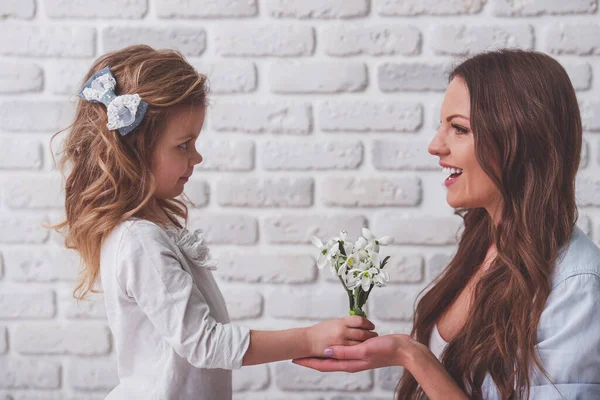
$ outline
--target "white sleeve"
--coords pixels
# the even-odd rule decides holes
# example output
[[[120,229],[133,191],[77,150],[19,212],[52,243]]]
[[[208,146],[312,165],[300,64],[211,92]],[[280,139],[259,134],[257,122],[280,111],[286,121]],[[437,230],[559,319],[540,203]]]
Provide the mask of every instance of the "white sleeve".
[[[250,331],[247,327],[218,323],[209,314],[209,307],[202,293],[194,283],[191,275],[183,269],[177,256],[169,246],[169,237],[158,227],[153,224],[144,222],[135,222],[122,237],[118,255],[117,278],[121,288],[127,295],[133,298],[155,327],[178,355],[186,359],[195,367],[205,368],[237,369],[242,366],[242,359],[248,348],[250,339]]]

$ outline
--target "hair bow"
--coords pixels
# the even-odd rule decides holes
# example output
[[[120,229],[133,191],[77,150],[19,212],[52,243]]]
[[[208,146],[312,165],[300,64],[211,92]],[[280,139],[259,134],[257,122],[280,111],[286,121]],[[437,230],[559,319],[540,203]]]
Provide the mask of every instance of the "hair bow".
[[[125,94],[117,96],[114,91],[116,85],[116,81],[108,66],[93,75],[88,79],[79,93],[80,97],[87,101],[95,103],[103,103],[107,108],[108,123],[107,124],[108,129],[113,130],[118,129],[119,133],[123,136],[128,134],[140,124],[147,110],[148,104],[142,100],[138,94]]]

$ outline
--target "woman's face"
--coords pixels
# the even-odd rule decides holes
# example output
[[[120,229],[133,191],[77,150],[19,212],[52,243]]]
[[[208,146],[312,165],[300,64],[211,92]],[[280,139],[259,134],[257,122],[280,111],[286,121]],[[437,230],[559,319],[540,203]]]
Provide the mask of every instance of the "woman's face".
[[[447,203],[454,208],[486,208],[491,215],[495,217],[501,195],[499,191],[481,167],[476,158],[474,144],[474,138],[470,123],[470,98],[467,86],[463,79],[456,76],[450,83],[446,91],[440,114],[440,126],[428,147],[429,153],[439,157],[444,173],[444,183],[447,188]]]

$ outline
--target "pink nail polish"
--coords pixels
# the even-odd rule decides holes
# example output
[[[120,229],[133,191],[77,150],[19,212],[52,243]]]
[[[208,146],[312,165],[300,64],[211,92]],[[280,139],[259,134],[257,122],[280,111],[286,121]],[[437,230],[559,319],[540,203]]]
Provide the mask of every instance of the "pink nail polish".
[[[327,357],[332,357],[334,353],[333,349],[329,348],[324,351],[324,355]]]

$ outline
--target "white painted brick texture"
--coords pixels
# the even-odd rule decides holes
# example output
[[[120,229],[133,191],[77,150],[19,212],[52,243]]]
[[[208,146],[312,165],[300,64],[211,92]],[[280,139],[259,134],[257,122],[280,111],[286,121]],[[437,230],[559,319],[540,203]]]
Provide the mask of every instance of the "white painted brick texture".
[[[74,115],[73,100],[91,63],[102,54],[135,43],[180,50],[210,82],[210,108],[197,146],[204,159],[185,189],[191,201],[189,229],[202,228],[213,254],[220,262],[216,275],[233,321],[257,329],[284,329],[347,315],[347,299],[336,277],[316,266],[317,253],[309,237],[330,238],[344,228],[354,239],[364,226],[397,239],[394,245],[384,248],[391,277],[389,287],[377,289],[368,302],[368,312],[381,333],[409,331],[416,295],[443,271],[454,251],[461,221],[447,204],[437,161],[426,149],[437,126],[448,70],[464,55],[504,46],[540,50],[553,56],[565,67],[578,94],[585,140],[577,189],[581,228],[600,245],[600,26],[598,0],[204,0],[0,0],[0,400],[101,400],[116,383],[115,353],[101,293],[78,303],[71,297],[81,259],[63,246],[62,237],[43,228],[44,224],[58,222],[64,202],[60,175],[54,167],[49,143],[51,135],[68,126]],[[397,367],[351,374],[323,374],[285,362],[243,368],[233,373],[234,400],[390,400],[403,368]]]

